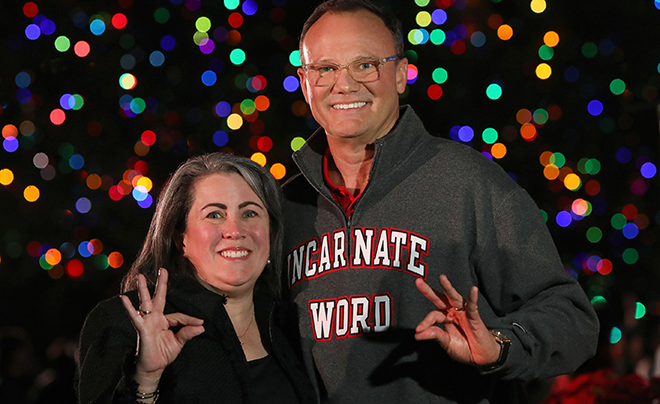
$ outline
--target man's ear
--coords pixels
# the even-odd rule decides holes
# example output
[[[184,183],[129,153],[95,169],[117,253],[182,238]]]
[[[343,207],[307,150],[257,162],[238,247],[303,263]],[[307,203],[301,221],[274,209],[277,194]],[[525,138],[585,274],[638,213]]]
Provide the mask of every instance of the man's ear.
[[[301,67],[297,68],[297,72],[300,82],[300,87],[303,93],[305,99],[308,104],[309,104],[309,100],[307,92],[308,88],[307,87],[306,74],[307,72]]]
[[[407,83],[408,61],[405,57],[398,61],[396,73],[396,82],[397,90],[399,94],[404,94]]]

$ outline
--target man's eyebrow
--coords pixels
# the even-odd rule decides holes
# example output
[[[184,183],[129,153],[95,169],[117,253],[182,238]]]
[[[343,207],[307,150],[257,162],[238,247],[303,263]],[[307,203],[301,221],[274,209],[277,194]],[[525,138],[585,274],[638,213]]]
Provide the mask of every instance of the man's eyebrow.
[[[323,58],[311,63],[308,63],[308,65],[329,64],[341,65],[340,64],[340,63],[330,60]],[[379,59],[375,56],[371,55],[359,55],[354,58],[354,59],[347,63],[350,63],[361,60],[366,60]]]

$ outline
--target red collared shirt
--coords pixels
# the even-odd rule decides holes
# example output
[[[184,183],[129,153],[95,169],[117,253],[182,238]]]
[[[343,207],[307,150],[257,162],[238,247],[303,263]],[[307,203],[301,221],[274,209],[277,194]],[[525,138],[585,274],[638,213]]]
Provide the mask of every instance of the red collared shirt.
[[[354,196],[343,186],[338,186],[334,184],[330,178],[328,166],[328,160],[331,156],[329,148],[327,148],[323,160],[323,174],[326,185],[328,186],[334,199],[344,210],[348,218],[351,218],[354,208],[355,202],[361,197],[362,190],[358,196]]]

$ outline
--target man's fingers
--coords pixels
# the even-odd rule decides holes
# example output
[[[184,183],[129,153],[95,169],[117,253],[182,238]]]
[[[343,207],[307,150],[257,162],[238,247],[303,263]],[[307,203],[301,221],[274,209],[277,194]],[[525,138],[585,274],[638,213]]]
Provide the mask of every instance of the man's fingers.
[[[420,323],[415,331],[415,336],[414,336],[416,340],[434,340],[438,341],[443,349],[446,349],[448,342],[450,337],[446,331],[439,327],[434,325],[434,323],[429,326],[425,327]],[[424,322],[430,317],[428,315]]]
[[[448,307],[447,303],[440,297],[440,294],[433,289],[425,282],[421,279],[417,278],[415,282],[416,286],[420,292],[436,306],[440,309],[447,309]]]
[[[445,275],[440,275],[439,281],[444,293],[448,300],[450,305],[454,308],[460,310],[465,309],[465,301],[463,297],[456,290],[448,279]]]
[[[440,324],[446,321],[447,316],[440,311],[435,310],[427,314],[427,315],[418,325],[416,328],[416,333],[424,330],[437,324]]]

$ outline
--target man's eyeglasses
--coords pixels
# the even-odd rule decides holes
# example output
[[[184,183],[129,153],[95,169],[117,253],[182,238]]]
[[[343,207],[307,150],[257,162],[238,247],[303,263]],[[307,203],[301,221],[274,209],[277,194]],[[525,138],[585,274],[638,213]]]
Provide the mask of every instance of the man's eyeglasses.
[[[333,85],[336,81],[339,70],[346,68],[350,76],[356,81],[360,83],[367,83],[379,80],[381,76],[380,69],[381,65],[389,61],[398,59],[398,56],[395,55],[381,59],[359,59],[348,64],[344,65],[340,65],[331,63],[312,65],[303,65],[302,67],[307,73],[307,78],[311,85],[316,86],[328,86]]]

